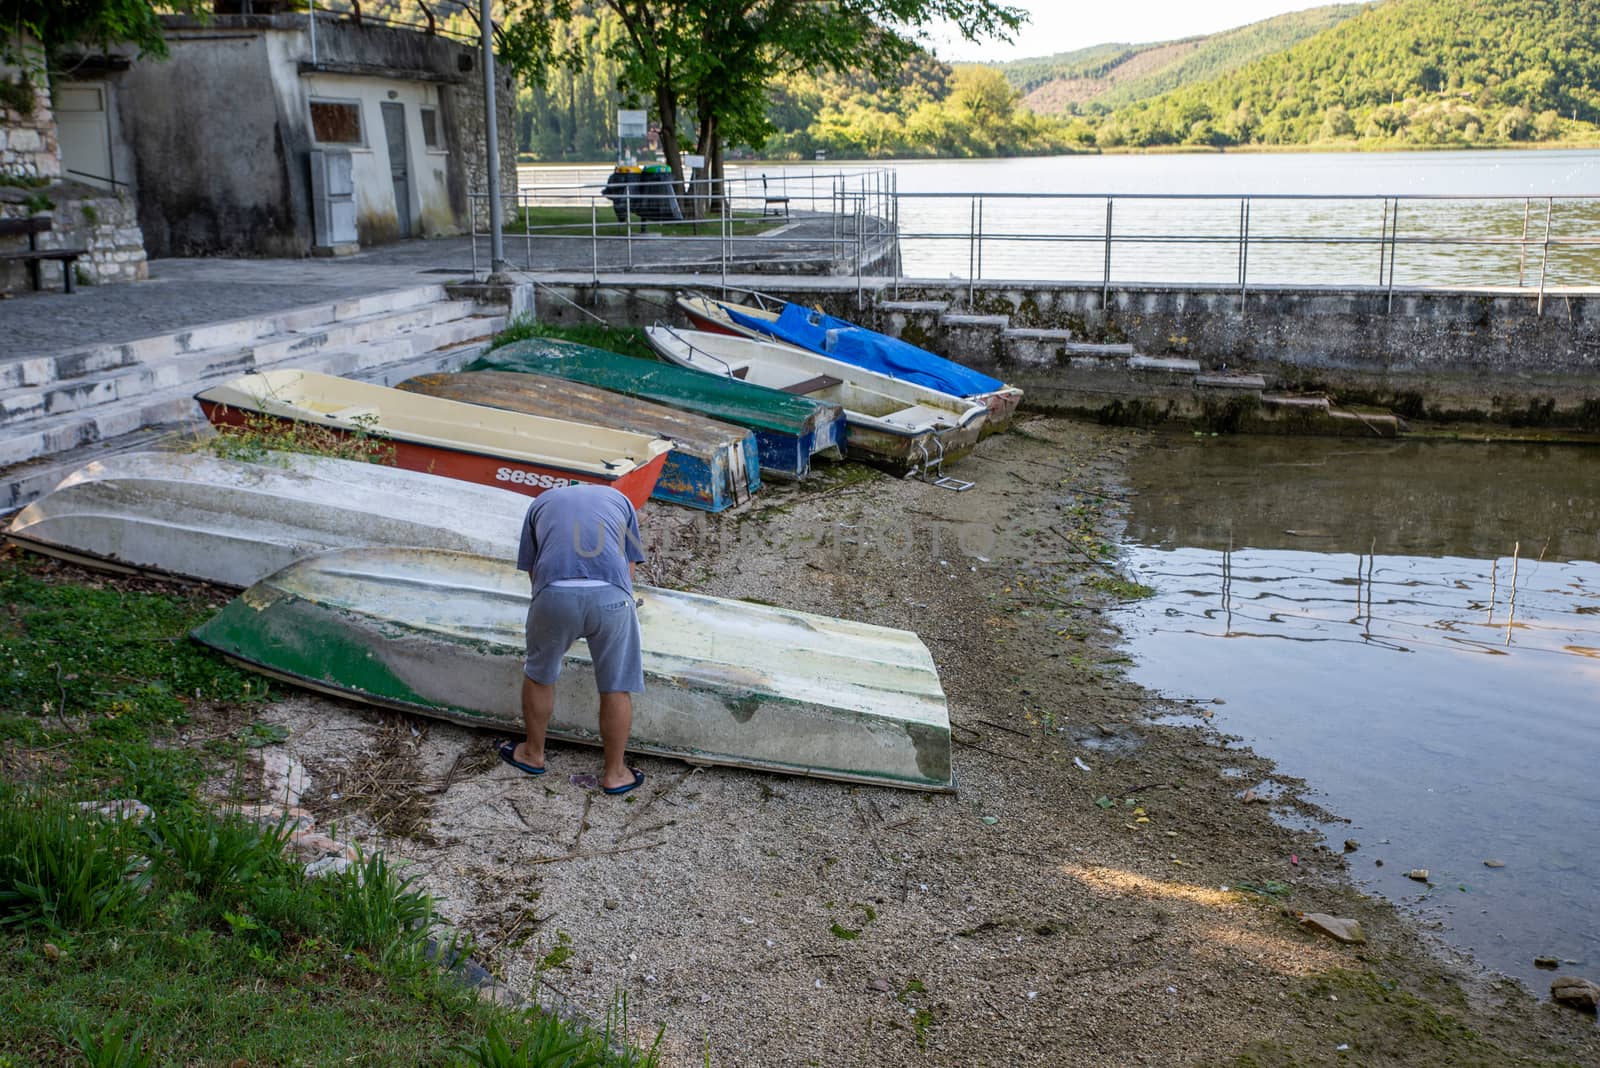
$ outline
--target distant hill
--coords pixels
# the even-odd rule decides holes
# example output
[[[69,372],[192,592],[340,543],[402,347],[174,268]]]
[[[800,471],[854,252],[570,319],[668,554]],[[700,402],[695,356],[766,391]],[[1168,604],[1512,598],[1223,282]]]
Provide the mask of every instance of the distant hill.
[[[1162,94],[1133,100],[1093,121],[1093,142],[1100,146],[1375,143],[1441,146],[1560,139],[1565,136],[1594,136],[1600,116],[1600,5],[1588,0],[1390,0],[1368,7],[1295,44],[1205,80],[1187,82]]]
[[[1105,44],[1046,57],[1019,60],[997,65],[1022,96],[1022,105],[1042,115],[1091,111],[1105,111],[1220,75],[1316,35],[1357,14],[1370,5],[1338,4],[1290,13],[1215,34],[1147,44]]]

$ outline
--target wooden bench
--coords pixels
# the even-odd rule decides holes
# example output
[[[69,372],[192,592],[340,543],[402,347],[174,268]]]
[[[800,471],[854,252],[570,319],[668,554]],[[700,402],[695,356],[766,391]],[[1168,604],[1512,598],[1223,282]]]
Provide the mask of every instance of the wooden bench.
[[[29,268],[32,287],[37,292],[41,287],[40,262],[47,260],[60,261],[63,265],[64,288],[66,293],[75,293],[75,260],[88,254],[86,249],[54,249],[42,250],[37,247],[37,234],[52,231],[52,222],[48,217],[35,216],[21,219],[0,219],[0,237],[28,237],[28,250],[0,251],[0,262],[26,262]]]
[[[763,175],[762,180],[764,201],[763,216],[782,214],[784,218],[789,218],[789,197],[785,195],[773,195],[769,192],[767,175]]]

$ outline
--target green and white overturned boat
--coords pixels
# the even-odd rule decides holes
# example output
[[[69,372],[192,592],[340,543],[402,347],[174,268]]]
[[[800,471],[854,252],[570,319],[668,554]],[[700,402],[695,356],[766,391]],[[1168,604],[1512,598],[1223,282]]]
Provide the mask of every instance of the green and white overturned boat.
[[[630,750],[680,759],[895,787],[946,792],[954,790],[947,707],[932,658],[920,639],[910,632],[668,590],[644,588],[640,613],[646,688],[636,699]],[[303,560],[254,585],[193,634],[197,640],[264,674],[326,693],[461,724],[521,732],[520,693],[529,592],[527,577],[505,561],[461,553],[413,549],[346,549]],[[595,686],[586,646],[580,641],[568,655],[559,685],[551,737],[598,746]]]

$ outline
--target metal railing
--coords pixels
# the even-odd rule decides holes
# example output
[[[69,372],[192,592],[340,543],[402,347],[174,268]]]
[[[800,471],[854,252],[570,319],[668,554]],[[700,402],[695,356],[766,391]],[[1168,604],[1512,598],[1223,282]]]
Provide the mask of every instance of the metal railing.
[[[622,188],[608,197],[599,183],[526,186],[502,196],[503,215],[510,222],[501,238],[512,267],[534,268],[536,251],[546,255],[546,241],[587,242],[589,254],[586,266],[596,280],[602,270],[716,269],[724,277],[743,266],[790,267],[800,274],[824,267],[831,273],[853,273],[860,283],[868,264],[893,245],[893,172],[879,171],[739,174],[715,182],[701,178],[671,191],[678,216],[661,218],[662,191],[670,184],[666,179]],[[487,254],[478,240],[486,237],[486,193],[470,193],[474,276],[487,268]],[[665,234],[674,238],[670,244],[658,240]]]
[[[1571,196],[1319,195],[964,193],[900,193],[896,198],[897,237],[907,260],[949,264],[954,255],[918,256],[930,247],[952,248],[965,260],[969,296],[979,281],[1045,277],[1100,287],[1103,307],[1115,284],[1205,284],[1237,287],[1242,307],[1252,285],[1306,285],[1373,286],[1385,292],[1390,306],[1402,265],[1412,286],[1536,288],[1540,313],[1549,284],[1595,288],[1600,276],[1600,197]],[[995,250],[1026,249],[995,270]],[[1570,255],[1560,278],[1552,277],[1552,259],[1564,251]],[[1052,264],[1041,262],[1051,248],[1077,250]],[[997,206],[1009,209],[1000,228],[988,222]],[[948,225],[958,214],[947,206],[965,209],[966,227]],[[1021,258],[1028,263],[1026,275],[1006,270]],[[1336,256],[1331,263],[1311,262],[1315,254]],[[1261,276],[1263,256],[1274,269]]]
[[[589,271],[689,268],[727,273],[746,265],[856,275],[858,291],[867,272],[897,288],[910,277],[965,282],[970,300],[980,282],[1043,280],[1097,287],[1104,307],[1116,285],[1200,285],[1236,292],[1242,310],[1252,288],[1336,286],[1378,290],[1392,309],[1396,287],[1511,288],[1535,291],[1540,315],[1550,287],[1600,288],[1600,196],[1530,196],[991,193],[901,192],[893,169],[856,171],[743,174],[712,188],[699,182],[680,201],[687,219],[667,226],[675,259],[659,254],[663,244],[640,256],[640,238],[662,231],[634,221],[634,204],[605,198],[596,184],[524,187],[507,199],[508,217],[532,223],[540,208],[585,207],[586,220],[529,224],[508,237],[508,248],[521,236],[525,266],[535,265],[534,239],[582,238],[590,243]],[[766,229],[779,203],[795,226]]]

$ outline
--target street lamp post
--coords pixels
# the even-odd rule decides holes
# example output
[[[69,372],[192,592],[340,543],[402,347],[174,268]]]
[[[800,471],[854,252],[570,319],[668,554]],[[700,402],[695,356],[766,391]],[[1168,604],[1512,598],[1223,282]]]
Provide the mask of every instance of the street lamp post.
[[[481,0],[481,20],[485,97],[487,116],[487,146],[486,159],[488,174],[490,249],[490,275],[502,274],[508,265],[504,258],[500,188],[497,103],[491,0]]]

